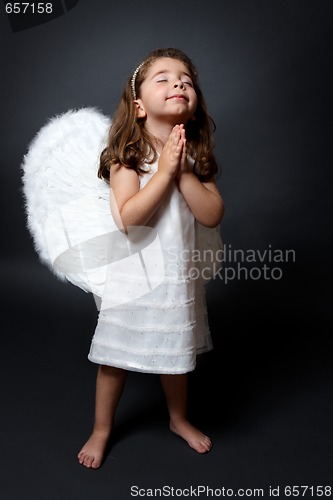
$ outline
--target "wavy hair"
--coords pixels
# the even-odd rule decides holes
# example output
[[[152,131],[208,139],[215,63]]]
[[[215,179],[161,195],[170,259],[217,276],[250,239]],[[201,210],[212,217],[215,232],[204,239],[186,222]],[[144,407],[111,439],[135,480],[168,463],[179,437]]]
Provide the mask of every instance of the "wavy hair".
[[[98,176],[109,182],[111,165],[119,163],[134,170],[139,174],[144,173],[143,164],[156,162],[157,154],[152,138],[145,128],[145,119],[137,118],[132,89],[132,74],[127,83],[113,118],[109,133],[107,147],[101,152]],[[189,57],[179,49],[170,48],[156,50],[150,53],[140,66],[134,82],[136,98],[140,98],[140,89],[150,67],[159,58],[170,58],[180,60],[189,71],[197,97],[197,105],[193,119],[188,121],[185,128],[187,143],[187,151],[194,161],[193,171],[201,181],[207,180],[218,172],[217,164],[213,152],[213,142],[212,137],[215,130],[215,125],[208,113],[202,92],[199,86],[197,69]]]

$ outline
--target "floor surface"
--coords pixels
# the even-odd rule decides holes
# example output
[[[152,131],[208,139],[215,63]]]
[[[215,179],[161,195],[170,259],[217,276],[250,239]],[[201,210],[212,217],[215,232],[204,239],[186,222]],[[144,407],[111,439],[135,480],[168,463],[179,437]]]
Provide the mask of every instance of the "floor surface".
[[[302,488],[299,495],[309,499],[320,495],[320,487],[332,486],[333,405],[332,398],[332,363],[325,323],[299,298],[298,303],[282,299],[279,290],[262,290],[258,284],[238,285],[225,290],[220,283],[213,283],[207,290],[211,326],[215,350],[199,359],[197,370],[190,375],[190,415],[193,421],[213,438],[214,446],[209,454],[202,456],[193,451],[179,438],[169,432],[166,408],[157,376],[131,372],[120,404],[113,438],[103,467],[99,471],[87,470],[78,464],[76,455],[92,429],[96,366],[86,359],[97,316],[93,298],[69,285],[58,282],[40,263],[4,271],[3,276],[15,276],[2,299],[5,314],[2,338],[1,382],[1,499],[6,500],[84,500],[94,498],[101,500],[158,497],[193,497],[254,496],[288,498],[289,486]]]

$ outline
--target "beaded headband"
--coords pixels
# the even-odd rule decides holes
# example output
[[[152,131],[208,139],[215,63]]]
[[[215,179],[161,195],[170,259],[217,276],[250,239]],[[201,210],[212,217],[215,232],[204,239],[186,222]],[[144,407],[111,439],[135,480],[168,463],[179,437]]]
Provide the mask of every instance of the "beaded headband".
[[[133,99],[136,100],[137,97],[136,96],[135,84],[137,75],[142,66],[143,66],[144,62],[142,62],[135,70],[131,79],[131,86]]]

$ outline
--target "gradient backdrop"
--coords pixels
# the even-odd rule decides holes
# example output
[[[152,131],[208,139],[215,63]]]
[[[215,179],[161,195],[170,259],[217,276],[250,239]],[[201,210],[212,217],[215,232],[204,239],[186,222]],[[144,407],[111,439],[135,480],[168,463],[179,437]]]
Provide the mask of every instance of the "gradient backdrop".
[[[280,498],[286,498],[283,487],[332,485],[333,406],[332,399],[331,301],[332,265],[331,211],[332,127],[332,1],[213,0],[181,2],[81,0],[54,2],[56,17],[47,23],[45,16],[8,17],[2,2],[0,15],[1,43],[1,273],[2,277],[0,474],[1,496],[4,500],[130,499],[132,485],[148,488],[168,486],[176,488],[203,485],[212,488],[262,488],[269,499],[269,487],[280,487]],[[108,115],[113,113],[127,77],[150,50],[170,45],[183,49],[196,63],[209,110],[216,123],[216,153],[221,169],[218,181],[227,208],[221,231],[228,250],[295,250],[295,261],[273,263],[267,259],[245,264],[249,273],[253,267],[260,269],[247,279],[244,269],[237,277],[238,262],[232,258],[223,266],[236,276],[226,282],[224,273],[208,285],[207,294],[215,350],[203,358],[190,378],[190,412],[192,420],[212,436],[215,446],[208,456],[199,456],[168,431],[167,414],[157,376],[131,373],[120,406],[111,450],[101,471],[87,471],[76,463],[76,454],[90,433],[93,419],[96,366],[86,359],[97,316],[93,298],[68,284],[60,283],[39,261],[26,228],[21,188],[20,164],[30,141],[48,118],[72,108],[95,106]],[[280,279],[273,279],[269,272],[278,265]],[[265,263],[269,271],[265,279],[262,268]]]

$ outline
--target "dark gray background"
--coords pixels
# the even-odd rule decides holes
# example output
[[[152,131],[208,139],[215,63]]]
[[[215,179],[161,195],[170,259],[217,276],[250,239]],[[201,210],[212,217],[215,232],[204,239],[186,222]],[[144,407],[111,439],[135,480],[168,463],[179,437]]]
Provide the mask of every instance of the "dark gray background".
[[[181,488],[202,484],[217,488],[264,488],[268,499],[268,486],[303,485],[313,486],[332,483],[332,407],[331,294],[332,270],[331,205],[332,29],[332,3],[328,1],[201,1],[160,3],[152,0],[117,2],[80,0],[78,5],[61,17],[30,29],[12,32],[3,5],[0,14],[1,37],[1,171],[2,295],[3,317],[1,355],[1,495],[5,500],[46,499],[130,498],[130,486],[157,487],[168,485]],[[49,117],[75,107],[96,106],[108,115],[113,112],[127,77],[150,50],[171,45],[183,49],[197,64],[209,110],[216,123],[216,155],[222,170],[218,182],[227,208],[221,231],[225,243],[235,249],[295,249],[297,261],[283,264],[282,280],[234,280],[226,285],[220,278],[209,284],[207,292],[215,351],[204,357],[191,377],[191,418],[213,438],[215,446],[208,456],[199,456],[167,431],[167,416],[157,377],[131,373],[118,413],[113,446],[101,471],[87,471],[77,464],[75,456],[89,434],[92,426],[96,367],[86,359],[97,316],[92,297],[55,279],[39,262],[26,228],[21,190],[20,162],[32,138]]]

